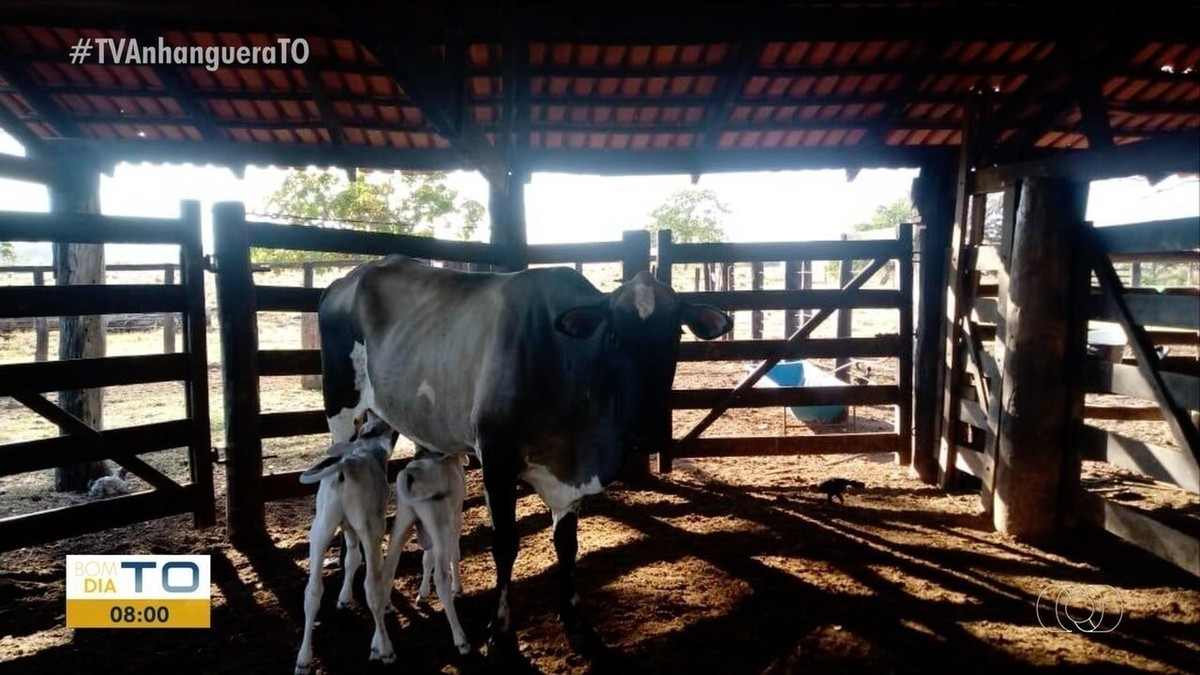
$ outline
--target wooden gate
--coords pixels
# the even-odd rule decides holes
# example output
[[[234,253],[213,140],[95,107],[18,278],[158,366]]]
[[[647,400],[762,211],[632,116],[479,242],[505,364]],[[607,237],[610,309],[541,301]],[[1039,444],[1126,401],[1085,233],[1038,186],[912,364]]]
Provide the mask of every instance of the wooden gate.
[[[666,230],[658,232],[656,276],[671,285],[674,265],[751,262],[755,278],[762,263],[839,262],[845,272],[839,276],[839,288],[762,290],[757,277],[747,290],[679,292],[680,299],[713,305],[727,311],[812,310],[793,331],[796,321],[785,319],[785,340],[761,340],[756,320],[751,339],[706,342],[686,341],[681,346],[680,361],[759,361],[753,370],[732,389],[676,389],[671,396],[674,410],[708,409],[704,417],[674,443],[670,451],[659,454],[659,471],[670,471],[674,458],[701,457],[895,452],[898,464],[909,464],[912,446],[913,240],[911,224],[901,224],[890,239],[849,241],[843,240],[761,243],[674,243]],[[700,437],[728,408],[814,406],[827,405],[894,405],[892,432],[839,433],[785,436]],[[754,387],[781,359],[844,358],[895,358],[897,383],[888,385],[800,386]],[[897,309],[898,330],[868,337],[812,338],[814,331],[835,312],[845,317],[854,309]],[[891,261],[896,261],[892,288],[866,289],[862,287]],[[866,264],[856,275],[850,273],[855,262]]]
[[[116,284],[0,287],[0,319],[55,316],[179,313],[183,322],[183,349],[181,353],[95,358],[0,365],[0,396],[10,396],[63,430],[58,437],[0,445],[0,477],[93,461],[110,460],[151,485],[153,489],[83,504],[0,519],[0,549],[9,550],[177,514],[192,513],[197,527],[214,525],[213,460],[210,435],[203,274],[199,202],[184,202],[180,219],[125,218],[88,214],[36,214],[8,212],[0,215],[0,241],[103,244],[107,243],[175,245],[179,247],[180,284]],[[50,401],[44,393],[174,381],[185,384],[186,410],[185,419],[102,430],[94,429]],[[189,483],[178,482],[145,462],[140,455],[175,448],[187,448],[190,474]]]

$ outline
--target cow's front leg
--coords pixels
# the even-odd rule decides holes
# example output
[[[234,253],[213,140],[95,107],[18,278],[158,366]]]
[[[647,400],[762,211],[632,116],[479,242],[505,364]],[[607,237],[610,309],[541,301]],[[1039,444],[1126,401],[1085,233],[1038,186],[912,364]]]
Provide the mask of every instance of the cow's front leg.
[[[485,449],[482,469],[485,500],[490,514],[493,531],[492,552],[496,570],[495,605],[489,626],[488,657],[494,664],[508,666],[521,659],[511,616],[511,596],[510,591],[512,572],[518,549],[518,536],[515,513],[517,472],[514,466],[513,457],[506,454],[508,447],[494,445]],[[452,599],[445,598],[444,603]]]
[[[576,504],[562,510],[553,510],[554,528],[553,540],[558,564],[559,588],[559,611],[569,644],[576,651],[585,655],[593,655],[601,645],[599,638],[583,615],[580,599],[577,592],[574,575],[578,548],[577,532],[578,516],[578,508]]]

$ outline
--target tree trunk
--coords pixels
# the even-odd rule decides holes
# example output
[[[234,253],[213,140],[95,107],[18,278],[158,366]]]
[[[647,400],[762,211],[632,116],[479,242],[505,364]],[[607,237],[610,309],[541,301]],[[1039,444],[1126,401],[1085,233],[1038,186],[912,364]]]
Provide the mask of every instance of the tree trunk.
[[[54,244],[55,285],[88,284],[101,284],[105,282],[103,244]],[[59,360],[105,357],[105,316],[77,316],[59,318]],[[57,213],[99,213],[99,175],[96,170],[81,169],[81,173],[69,175],[53,194],[52,210]],[[102,429],[103,389],[58,392],[58,406],[94,429]],[[110,473],[105,461],[99,461],[55,468],[55,490],[61,492],[87,491],[89,481]],[[64,428],[59,433],[68,433]]]

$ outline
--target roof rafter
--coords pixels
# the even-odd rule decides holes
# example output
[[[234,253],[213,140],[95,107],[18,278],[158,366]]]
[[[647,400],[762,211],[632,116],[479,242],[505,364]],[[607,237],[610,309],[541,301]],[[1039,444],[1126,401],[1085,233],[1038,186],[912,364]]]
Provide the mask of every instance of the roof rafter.
[[[860,142],[886,144],[886,132],[904,120],[908,109],[913,105],[922,101],[918,96],[931,68],[952,41],[941,38],[936,38],[926,43],[921,55],[910,65],[897,91],[891,94],[891,99],[885,106],[879,117],[881,124],[868,131],[868,135]]]
[[[208,141],[221,139],[220,131],[212,122],[211,118],[195,98],[192,89],[186,82],[186,76],[170,65],[158,64],[144,64],[163,85],[164,93],[174,100],[187,115],[191,117],[198,132],[203,140]],[[142,26],[135,25],[124,30],[128,35],[139,43],[156,43],[159,37]]]
[[[304,77],[309,86],[312,98],[315,102],[322,117],[322,123],[330,137],[332,145],[339,146],[349,141],[347,135],[326,88],[320,79],[319,74],[314,66],[307,62],[302,66]]]
[[[362,0],[350,0],[347,4],[350,27],[360,43],[369,49],[390,74],[404,92],[417,106],[436,130],[492,183],[503,185],[507,180],[507,170],[499,151],[466,116],[457,124],[451,103],[455,98],[453,90],[449,90],[440,76],[442,68],[429,54],[431,44],[401,30],[395,31],[384,30],[384,26],[401,27],[408,25],[404,20],[394,21],[380,16]]]
[[[746,85],[754,73],[755,67],[761,57],[763,46],[763,41],[751,39],[740,44],[731,63],[727,67],[727,71],[718,85],[714,102],[706,111],[707,120],[694,144],[695,150],[699,153],[719,146],[720,137],[725,127],[730,124],[733,112]]]
[[[4,78],[15,92],[21,96],[36,114],[57,130],[59,134],[68,137],[78,137],[82,135],[80,128],[39,84],[26,74],[19,62],[9,53],[3,50],[0,54],[0,77]]]

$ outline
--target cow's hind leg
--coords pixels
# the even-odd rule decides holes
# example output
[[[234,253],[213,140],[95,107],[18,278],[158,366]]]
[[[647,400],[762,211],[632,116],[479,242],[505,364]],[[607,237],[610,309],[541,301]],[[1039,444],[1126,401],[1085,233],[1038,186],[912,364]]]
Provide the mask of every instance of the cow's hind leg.
[[[485,445],[482,466],[485,499],[491,517],[493,532],[492,552],[496,570],[495,606],[489,626],[488,659],[495,664],[507,667],[520,662],[520,653],[512,620],[510,590],[513,566],[517,555],[519,540],[516,524],[516,486],[518,471],[515,466],[515,451],[503,444]]]

